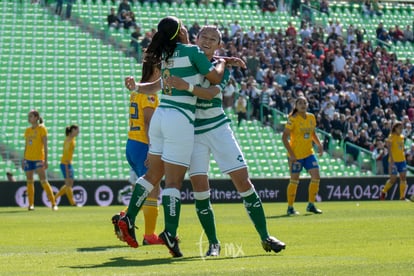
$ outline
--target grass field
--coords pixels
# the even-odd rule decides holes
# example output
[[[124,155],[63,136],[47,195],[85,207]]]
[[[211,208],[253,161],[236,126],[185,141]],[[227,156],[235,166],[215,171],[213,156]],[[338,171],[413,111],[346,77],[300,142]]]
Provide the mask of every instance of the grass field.
[[[305,214],[305,203],[297,203],[295,208],[303,213],[298,217],[285,217],[286,204],[278,203],[269,203],[264,205],[268,220],[268,227],[271,234],[286,242],[287,249],[278,254],[265,252],[261,247],[259,238],[248,218],[242,204],[214,204],[216,214],[218,234],[222,245],[221,257],[206,259],[201,255],[207,250],[207,243],[195,214],[194,205],[183,205],[179,233],[184,258],[172,259],[164,246],[141,246],[136,249],[130,248],[115,238],[110,220],[113,214],[121,209],[121,206],[76,208],[72,207],[61,207],[58,213],[44,207],[37,207],[33,213],[17,207],[0,208],[0,275],[236,275],[330,275],[414,275],[414,203],[398,201],[373,202],[323,202],[317,206],[324,210],[324,215]],[[160,213],[158,231],[162,230],[163,222],[162,207]],[[136,232],[141,243],[143,227]],[[143,219],[140,213],[137,223],[142,226]]]

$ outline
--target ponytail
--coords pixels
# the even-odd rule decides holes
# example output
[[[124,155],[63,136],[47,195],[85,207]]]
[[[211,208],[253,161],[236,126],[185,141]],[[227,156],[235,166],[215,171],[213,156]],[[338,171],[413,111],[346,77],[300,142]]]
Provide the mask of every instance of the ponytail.
[[[76,125],[70,125],[72,126],[68,126],[65,128],[65,132],[66,136],[69,136],[72,131],[72,130],[76,129],[74,130],[78,129],[78,126]]]

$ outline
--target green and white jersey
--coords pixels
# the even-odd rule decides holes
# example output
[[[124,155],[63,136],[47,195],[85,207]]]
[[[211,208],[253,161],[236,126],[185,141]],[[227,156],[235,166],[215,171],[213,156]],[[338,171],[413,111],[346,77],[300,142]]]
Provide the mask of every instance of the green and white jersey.
[[[196,105],[195,134],[199,134],[207,132],[216,128],[230,121],[225,114],[223,109],[222,100],[223,96],[220,91],[212,100],[206,100],[198,98]],[[230,73],[226,67],[221,83],[217,85],[222,92],[230,77]],[[210,83],[204,76],[201,85],[200,83],[201,87],[209,87]]]
[[[169,58],[168,62],[163,61],[161,69],[163,78],[170,76],[176,76],[195,86],[200,84],[205,75],[215,68],[207,58],[202,50],[198,46],[178,43],[176,48],[172,57]],[[164,83],[159,108],[173,108],[178,110],[188,118],[191,124],[193,124],[195,119],[195,113],[197,97],[188,91],[180,90],[166,86],[165,81]]]

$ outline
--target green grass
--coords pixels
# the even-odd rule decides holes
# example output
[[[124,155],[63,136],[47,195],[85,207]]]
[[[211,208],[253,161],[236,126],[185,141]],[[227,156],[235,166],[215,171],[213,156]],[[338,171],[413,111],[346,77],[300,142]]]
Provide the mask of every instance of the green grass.
[[[56,213],[47,208],[37,207],[33,213],[17,207],[0,208],[0,275],[236,275],[251,275],[263,273],[267,275],[414,275],[414,204],[410,202],[394,201],[376,202],[321,202],[317,206],[325,211],[323,215],[307,215],[305,211],[306,203],[297,203],[295,208],[303,214],[296,217],[285,217],[286,204],[278,203],[269,203],[264,205],[268,220],[268,227],[271,234],[286,242],[287,249],[278,254],[265,252],[261,247],[259,238],[248,218],[242,204],[214,204],[216,214],[218,235],[222,244],[222,253],[219,258],[205,259],[199,254],[205,252],[207,244],[194,210],[194,205],[183,205],[179,232],[184,258],[172,259],[164,246],[142,246],[136,249],[130,248],[116,239],[109,219],[122,206],[102,207],[85,207],[81,208],[63,207]],[[162,208],[160,208],[159,222],[157,231],[161,231],[163,224]],[[143,227],[136,232],[141,242]],[[136,223],[142,226],[143,218],[140,214]]]

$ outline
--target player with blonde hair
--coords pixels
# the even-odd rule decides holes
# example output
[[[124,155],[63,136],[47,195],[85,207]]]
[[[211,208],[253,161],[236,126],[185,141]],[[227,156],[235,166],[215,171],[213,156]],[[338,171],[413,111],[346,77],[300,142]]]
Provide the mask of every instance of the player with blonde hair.
[[[28,121],[32,126],[27,128],[24,134],[25,140],[24,158],[22,164],[22,168],[25,172],[27,181],[27,194],[29,203],[28,210],[33,212],[34,208],[34,195],[35,191],[34,186],[34,173],[37,172],[42,187],[45,191],[51,204],[52,208],[54,211],[58,210],[52,188],[47,180],[46,173],[48,166],[48,153],[47,136],[48,134],[47,129],[43,123],[43,119],[40,117],[39,112],[35,110],[31,110],[28,114]]]
[[[399,174],[400,180],[399,186],[400,192],[400,200],[405,200],[405,194],[407,186],[406,174],[407,172],[407,165],[405,155],[404,144],[403,126],[402,122],[396,121],[393,125],[389,136],[386,141],[387,147],[389,151],[389,165],[390,177],[387,181],[380,195],[380,200],[385,200],[388,190],[396,183],[398,174]]]

